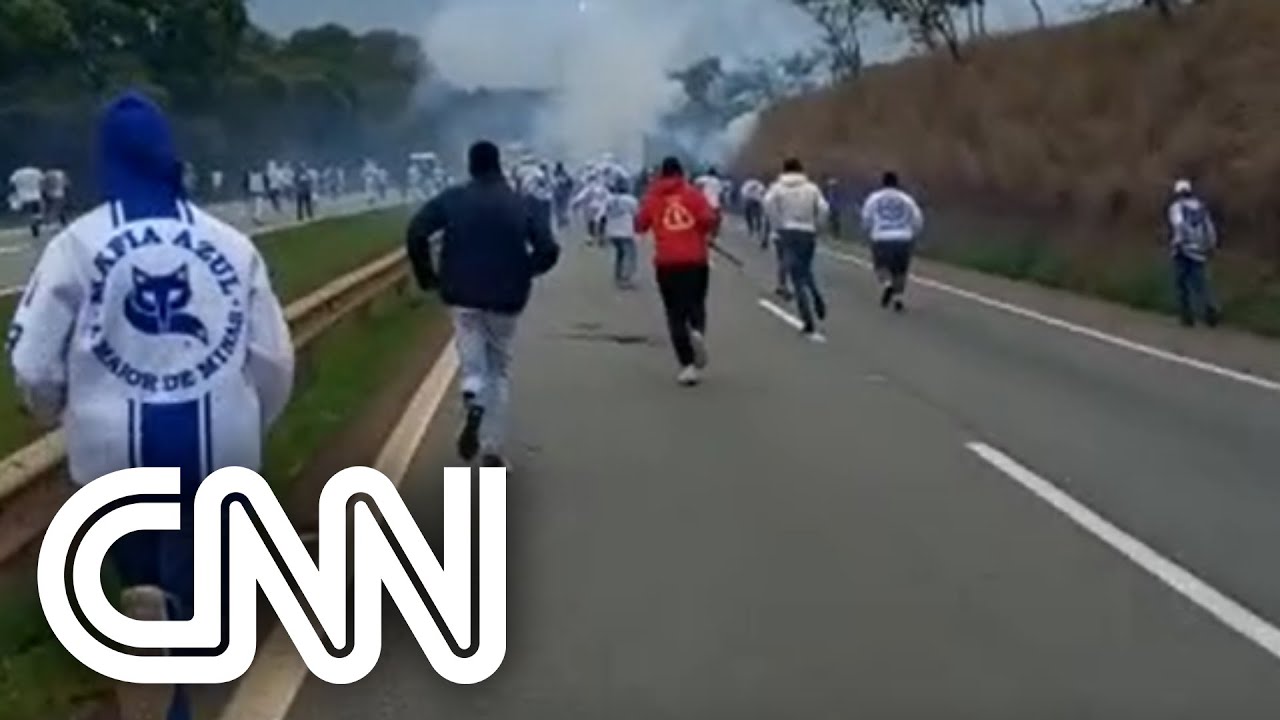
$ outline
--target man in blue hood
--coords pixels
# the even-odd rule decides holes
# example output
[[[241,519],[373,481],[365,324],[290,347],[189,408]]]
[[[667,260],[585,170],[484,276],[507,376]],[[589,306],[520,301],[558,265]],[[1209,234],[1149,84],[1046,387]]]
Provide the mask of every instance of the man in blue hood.
[[[181,530],[132,533],[112,547],[110,557],[125,590],[123,613],[137,620],[190,619],[193,599],[193,498],[202,479],[221,467],[260,468],[263,435],[285,406],[292,385],[293,357],[289,331],[260,254],[250,239],[187,202],[171,130],[160,109],[144,97],[130,92],[108,105],[100,126],[99,154],[103,202],[50,241],[29,280],[8,336],[15,379],[28,409],[40,420],[63,427],[71,480],[80,487],[114,472],[136,467],[181,468]],[[183,691],[166,687],[121,685],[122,718],[180,720],[190,716]]]
[[[480,455],[483,466],[505,467],[502,455],[509,390],[511,347],[519,317],[529,301],[534,278],[553,269],[560,253],[551,229],[551,217],[544,204],[511,188],[504,177],[499,149],[491,141],[473,144],[469,154],[470,183],[448,189],[426,204],[410,223],[406,242],[419,284],[426,290],[439,289],[443,302],[452,309],[461,372],[466,421],[458,439],[458,453],[468,463]],[[430,238],[443,233],[438,274],[431,255]]]

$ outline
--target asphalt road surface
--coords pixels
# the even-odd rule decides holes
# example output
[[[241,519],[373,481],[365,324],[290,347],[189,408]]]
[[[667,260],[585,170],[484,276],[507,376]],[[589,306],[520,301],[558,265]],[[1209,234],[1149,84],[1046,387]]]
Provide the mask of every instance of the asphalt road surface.
[[[20,287],[29,276],[45,244],[57,232],[56,227],[45,227],[42,239],[33,241],[28,230],[24,228],[0,229],[0,292],[13,290]],[[321,198],[316,201],[316,218],[357,212],[370,206],[366,194],[352,194],[337,199]],[[255,231],[247,202],[228,202],[206,208],[220,218],[245,231]],[[292,203],[284,203],[280,214],[269,210],[264,217],[266,229],[289,224],[295,217]],[[392,200],[400,197],[393,193]]]
[[[540,287],[522,328],[516,367],[510,506],[510,634],[505,665],[476,687],[452,686],[434,673],[392,609],[380,666],[352,687],[308,681],[291,709],[294,720],[476,718],[533,720],[704,718],[1246,719],[1280,718],[1280,643],[1269,622],[1280,621],[1280,386],[1098,338],[937,287],[917,287],[902,317],[880,310],[870,273],[849,256],[819,255],[819,275],[832,309],[825,346],[802,340],[782,306],[770,309],[771,256],[739,239],[726,241],[745,264],[716,263],[711,304],[711,371],[703,387],[679,388],[652,281],[630,294],[611,288],[608,254],[570,242],[563,265]],[[1253,368],[1280,369],[1276,346],[1229,334],[1205,338],[1114,308],[957,272],[952,280],[985,295],[1133,331],[1128,337],[1168,337],[1185,350],[1245,357]],[[431,537],[438,534],[442,468],[456,464],[451,445],[459,413],[451,407],[433,424],[403,491]]]

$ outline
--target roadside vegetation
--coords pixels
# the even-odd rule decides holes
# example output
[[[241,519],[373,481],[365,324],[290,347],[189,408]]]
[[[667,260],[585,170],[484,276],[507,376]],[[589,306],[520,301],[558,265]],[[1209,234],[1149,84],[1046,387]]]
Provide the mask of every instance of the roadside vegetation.
[[[842,178],[855,199],[871,187],[883,168],[897,168],[933,214],[927,250],[941,259],[1008,276],[1058,286],[1157,311],[1173,306],[1164,211],[1174,179],[1191,177],[1218,215],[1225,246],[1213,269],[1230,323],[1261,333],[1280,335],[1280,182],[1280,95],[1271,79],[1280,63],[1280,4],[1269,0],[1217,0],[1203,4],[1151,3],[1076,24],[998,37],[976,36],[963,41],[959,60],[943,47],[895,64],[865,68],[833,87],[778,105],[765,114],[737,164],[746,171],[771,172],[785,154],[804,157],[815,172]]]

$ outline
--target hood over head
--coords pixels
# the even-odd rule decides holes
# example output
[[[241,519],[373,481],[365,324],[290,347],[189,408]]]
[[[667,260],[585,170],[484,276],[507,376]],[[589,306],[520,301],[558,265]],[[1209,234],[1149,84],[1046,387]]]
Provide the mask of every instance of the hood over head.
[[[810,182],[807,176],[803,173],[790,172],[781,174],[778,179],[778,183],[783,186],[790,187],[795,187],[809,184]]]
[[[682,191],[690,185],[684,176],[670,176],[668,177],[662,177],[654,180],[651,185],[653,191],[661,195],[671,195]]]
[[[140,93],[129,92],[112,101],[105,110],[99,126],[99,161],[100,185],[106,201],[120,203],[125,221],[167,217],[180,217],[178,202],[184,195],[182,179],[182,165],[178,159],[170,126],[161,109]]]

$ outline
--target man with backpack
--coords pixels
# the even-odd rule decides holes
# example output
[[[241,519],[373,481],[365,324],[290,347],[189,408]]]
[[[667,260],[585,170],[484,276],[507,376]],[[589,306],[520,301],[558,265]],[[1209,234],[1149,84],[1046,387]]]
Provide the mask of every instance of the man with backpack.
[[[1181,322],[1184,326],[1193,327],[1199,314],[1208,326],[1214,327],[1220,322],[1220,313],[1209,284],[1207,264],[1218,244],[1217,230],[1206,204],[1194,191],[1190,180],[1180,179],[1175,183],[1173,200],[1168,209],[1168,216],[1171,229],[1171,250],[1173,258],[1175,286]]]

